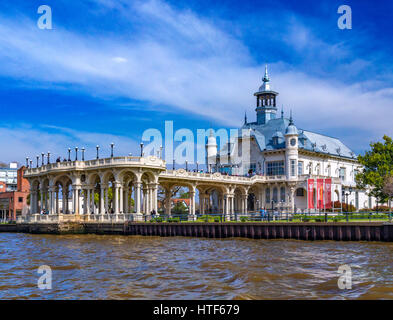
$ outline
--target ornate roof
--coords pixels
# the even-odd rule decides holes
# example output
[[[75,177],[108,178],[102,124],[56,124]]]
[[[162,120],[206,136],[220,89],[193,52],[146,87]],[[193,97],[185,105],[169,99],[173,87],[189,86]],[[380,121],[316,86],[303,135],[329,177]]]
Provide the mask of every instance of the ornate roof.
[[[279,118],[275,119],[271,119],[267,124],[259,125],[254,122],[245,125],[239,129],[239,136],[242,136],[242,129],[250,129],[250,135],[255,138],[260,151],[280,149],[285,148],[285,143],[280,143],[276,145],[273,144],[273,137],[281,134],[283,136],[287,131],[291,132],[295,129],[299,136],[299,149],[302,149],[323,154],[328,154],[348,158],[352,158],[356,157],[354,152],[340,141],[339,139],[310,131],[300,129],[298,130],[294,124],[290,125],[292,120],[285,118]]]

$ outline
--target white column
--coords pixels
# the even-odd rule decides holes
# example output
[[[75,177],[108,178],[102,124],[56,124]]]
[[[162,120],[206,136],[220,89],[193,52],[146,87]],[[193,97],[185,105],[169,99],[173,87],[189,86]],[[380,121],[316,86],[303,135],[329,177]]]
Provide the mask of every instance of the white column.
[[[151,185],[149,185],[148,188],[148,204],[147,208],[148,208],[147,214],[150,214],[152,210],[152,203],[153,205],[152,196],[153,194]]]
[[[169,189],[165,189],[165,200],[166,214],[169,216],[171,216],[171,192],[170,187]]]
[[[190,200],[192,209],[191,214],[194,215],[195,215],[196,210],[195,209],[195,193],[197,192],[193,191],[191,193],[191,202]]]
[[[118,195],[119,191],[119,186],[117,182],[116,181],[113,185],[113,197],[114,209],[114,213],[117,214],[119,213],[119,199]]]
[[[43,188],[40,188],[40,206],[39,211],[42,211],[44,207],[43,205],[44,203],[44,192]]]
[[[119,213],[124,213],[124,202],[123,191],[124,193],[123,187],[124,186],[120,185],[119,190]]]
[[[68,206],[67,201],[68,203],[67,194],[67,189],[66,191],[63,187],[62,194],[62,212],[64,215],[67,211],[67,204]]]
[[[136,213],[141,213],[141,184],[140,182],[136,182],[135,187],[135,209]]]
[[[108,200],[109,192],[109,185],[105,185],[104,187],[103,185],[104,191],[104,202],[105,212],[109,214],[110,213],[109,204],[109,198]],[[112,186],[112,192],[114,191]]]
[[[53,215],[55,210],[53,209],[55,208],[54,201],[54,187],[50,187],[49,190],[49,212],[52,216]]]
[[[100,214],[105,214],[105,202],[104,200],[105,196],[104,187],[105,186],[101,185],[100,190]]]
[[[158,184],[154,184],[153,191],[153,208],[157,214],[158,212]]]
[[[57,187],[56,190],[56,197],[55,212],[57,214],[59,214],[59,210],[60,212],[59,207],[59,187]]]
[[[89,186],[87,189],[87,197],[86,201],[87,200],[86,204],[87,214],[91,214],[91,190]]]
[[[126,186],[125,194],[124,205],[124,213],[129,213],[130,209],[129,211],[129,186]]]

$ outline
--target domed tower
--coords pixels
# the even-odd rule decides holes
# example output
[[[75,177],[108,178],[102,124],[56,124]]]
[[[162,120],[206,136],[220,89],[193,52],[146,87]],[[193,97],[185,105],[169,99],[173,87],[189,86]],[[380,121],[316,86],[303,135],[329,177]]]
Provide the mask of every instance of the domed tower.
[[[298,173],[298,131],[292,120],[292,115],[291,113],[289,125],[286,130],[285,137],[285,145],[286,149],[285,153],[286,161],[285,160],[286,166],[286,175],[288,180],[293,180],[297,179]]]
[[[260,87],[258,92],[254,93],[254,97],[255,95],[257,100],[256,102],[257,124],[266,124],[270,120],[276,118],[277,109],[276,102],[276,98],[279,94],[276,92],[271,90],[270,84],[270,80],[268,75],[267,64],[265,67],[265,74],[262,80],[263,82],[262,86]]]
[[[206,163],[208,171],[210,171],[211,167],[215,165],[217,160],[217,144],[215,134],[214,136],[213,131],[211,128],[209,136],[207,140],[206,149]]]

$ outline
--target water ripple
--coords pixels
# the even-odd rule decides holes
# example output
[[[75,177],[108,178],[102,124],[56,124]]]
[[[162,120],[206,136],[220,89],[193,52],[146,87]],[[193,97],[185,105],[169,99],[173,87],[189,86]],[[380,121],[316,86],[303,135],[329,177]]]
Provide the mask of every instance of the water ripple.
[[[393,299],[393,244],[364,242],[312,242],[285,240],[208,239],[176,237],[172,238],[82,235],[61,235],[0,234],[0,299]],[[351,265],[353,275],[351,290],[340,290],[337,285],[338,276],[337,269],[342,264]],[[52,267],[52,290],[39,290],[37,286],[38,275],[37,270],[41,264]]]

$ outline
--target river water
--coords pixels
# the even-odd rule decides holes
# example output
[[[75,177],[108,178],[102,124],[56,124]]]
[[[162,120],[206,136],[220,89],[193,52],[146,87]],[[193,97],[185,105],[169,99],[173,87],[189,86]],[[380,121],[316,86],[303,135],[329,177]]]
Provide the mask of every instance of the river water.
[[[128,236],[69,235],[40,235],[0,233],[0,299],[393,299],[393,243],[341,242],[311,242],[286,240],[210,239],[175,237],[171,238]],[[40,276],[37,272],[40,265],[49,265],[52,270],[52,290],[40,290],[36,284]],[[339,289],[337,283],[339,276],[338,267],[345,264],[352,268],[352,289]]]

